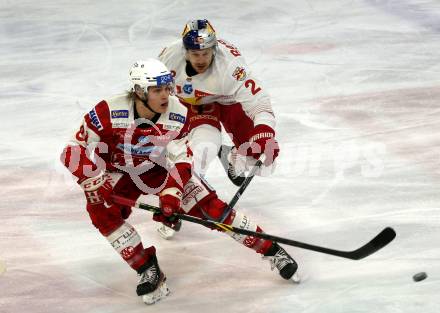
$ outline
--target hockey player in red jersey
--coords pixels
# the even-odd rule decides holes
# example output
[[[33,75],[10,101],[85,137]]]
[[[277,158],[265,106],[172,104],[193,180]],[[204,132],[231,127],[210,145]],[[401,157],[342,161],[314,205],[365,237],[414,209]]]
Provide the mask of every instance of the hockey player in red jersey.
[[[131,213],[131,208],[112,203],[112,194],[135,200],[141,197],[142,201],[160,207],[162,214],[156,214],[153,219],[166,223],[172,228],[178,221],[172,219],[173,213],[179,212],[206,219],[210,219],[253,231],[262,232],[261,228],[248,217],[237,211],[228,209],[227,204],[219,199],[214,191],[202,182],[196,175],[192,175],[192,154],[185,135],[187,131],[187,110],[173,94],[174,84],[170,71],[158,60],[137,61],[130,70],[130,79],[132,83],[132,92],[118,96],[100,102],[84,116],[83,122],[64,150],[61,159],[64,164],[77,179],[78,183],[84,191],[87,203],[86,208],[92,223],[122,257],[140,276],[136,291],[146,304],[151,304],[167,296],[169,292],[165,275],[159,266],[155,247],[144,248],[140,237],[135,228],[126,221]],[[233,239],[269,259],[272,268],[277,268],[283,278],[298,281],[296,262],[277,243],[253,237],[241,235],[226,231]]]

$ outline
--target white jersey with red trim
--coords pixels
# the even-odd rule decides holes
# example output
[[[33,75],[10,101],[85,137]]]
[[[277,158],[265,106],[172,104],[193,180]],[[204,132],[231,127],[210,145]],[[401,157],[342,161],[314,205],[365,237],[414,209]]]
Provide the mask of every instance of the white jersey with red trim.
[[[92,166],[93,170],[100,171],[105,168],[109,170],[124,171],[132,167],[136,167],[142,163],[142,166],[150,164],[150,168],[157,165],[168,169],[174,164],[183,162],[192,163],[191,153],[187,145],[187,140],[182,132],[186,123],[187,109],[175,96],[169,96],[169,103],[167,111],[161,115],[155,123],[145,119],[135,119],[134,106],[133,100],[125,95],[121,95],[98,103],[84,118],[80,127],[68,144],[68,152],[65,162],[73,174],[79,178],[86,176],[93,177],[91,173],[84,173],[85,165]],[[91,163],[90,148],[95,148],[95,161]]]
[[[175,42],[163,50],[159,56],[159,58],[170,70],[174,76],[176,84],[176,94],[183,102],[194,105],[200,105],[214,103],[218,103],[224,105],[240,103],[245,113],[255,124],[265,124],[273,128],[275,127],[275,119],[271,104],[270,98],[261,85],[260,81],[253,76],[243,57],[236,47],[220,39],[219,38],[215,56],[212,63],[206,72],[189,77],[186,72],[186,65],[185,50],[181,40]]]

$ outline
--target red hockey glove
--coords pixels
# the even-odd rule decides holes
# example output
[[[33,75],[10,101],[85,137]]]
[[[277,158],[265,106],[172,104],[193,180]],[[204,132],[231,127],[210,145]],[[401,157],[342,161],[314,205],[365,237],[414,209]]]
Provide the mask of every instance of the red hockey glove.
[[[176,231],[179,231],[181,227],[181,220],[178,218],[174,216],[167,217],[165,216],[161,213],[154,213],[153,215],[153,219],[154,221],[162,223],[168,227]]]
[[[89,178],[81,182],[80,185],[84,191],[88,204],[93,205],[102,205],[107,206],[111,204],[111,195],[113,190],[112,186],[110,182],[111,178],[105,174],[95,177]]]
[[[259,124],[251,131],[249,139],[250,147],[247,152],[247,155],[259,159],[260,155],[265,153],[265,159],[264,164],[267,166],[271,165],[278,155],[279,153],[279,147],[277,142],[275,138],[275,131],[269,126],[263,124]]]
[[[181,204],[182,194],[181,190],[175,187],[170,187],[172,188],[167,188],[163,190],[160,194],[159,200],[160,202],[160,208],[164,216],[169,217],[173,214],[178,212],[180,208]]]
[[[181,203],[182,193],[176,186],[171,188],[167,188],[162,191],[159,198],[160,204],[161,213],[156,213],[152,216],[154,221],[160,222],[173,229],[177,231],[179,230],[181,225],[180,220],[173,215],[173,213],[177,213],[180,209]]]

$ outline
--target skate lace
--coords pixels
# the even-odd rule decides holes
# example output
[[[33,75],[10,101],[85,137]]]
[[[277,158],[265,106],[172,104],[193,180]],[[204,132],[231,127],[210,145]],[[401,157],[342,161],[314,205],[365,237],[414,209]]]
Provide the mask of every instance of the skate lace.
[[[228,148],[229,150],[226,160],[228,168],[227,169],[228,175],[233,178],[234,178],[237,176],[236,173],[233,163],[235,162],[235,157],[232,148]]]
[[[139,284],[150,283],[148,284],[156,285],[159,277],[157,267],[153,265],[154,266],[151,266],[140,275],[141,276],[139,282]]]
[[[242,171],[237,171],[236,169],[237,155],[238,151],[234,148],[232,148],[229,155],[228,160],[228,175],[234,179],[244,176]]]
[[[270,263],[272,272],[276,267],[279,270],[283,269],[287,264],[293,263],[293,262],[289,256],[281,250],[280,250],[273,256],[264,256],[263,259],[267,259]]]
[[[229,162],[228,172],[229,176],[233,178],[234,179],[238,177],[239,176],[236,172],[233,165],[230,163]]]

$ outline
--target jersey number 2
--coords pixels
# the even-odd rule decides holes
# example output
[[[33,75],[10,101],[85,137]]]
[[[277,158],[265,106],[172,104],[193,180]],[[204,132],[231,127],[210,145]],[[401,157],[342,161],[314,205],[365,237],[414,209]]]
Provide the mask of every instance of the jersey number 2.
[[[246,88],[249,88],[250,86],[251,92],[254,96],[255,95],[262,89],[260,87],[256,87],[256,84],[254,80],[250,79],[247,79],[244,84]]]

